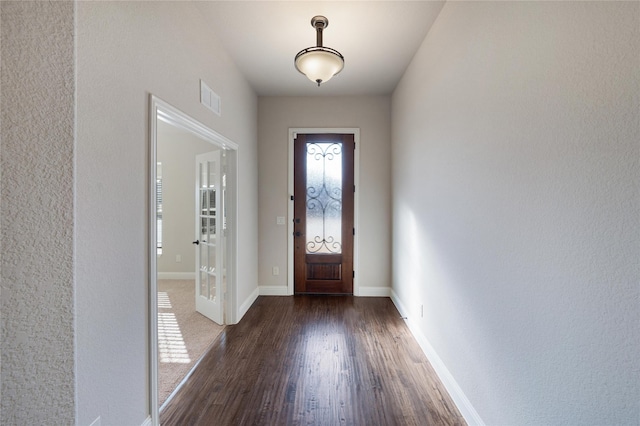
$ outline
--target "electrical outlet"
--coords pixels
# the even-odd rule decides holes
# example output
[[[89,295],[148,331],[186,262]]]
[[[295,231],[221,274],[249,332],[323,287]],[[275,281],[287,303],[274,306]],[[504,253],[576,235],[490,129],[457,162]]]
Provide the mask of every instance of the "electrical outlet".
[[[279,267],[275,266],[272,269],[272,275],[276,276],[279,275]]]
[[[285,217],[283,216],[277,216],[276,220],[276,224],[279,225],[285,225]]]
[[[182,261],[181,256],[182,255],[176,255],[176,262],[179,263]]]

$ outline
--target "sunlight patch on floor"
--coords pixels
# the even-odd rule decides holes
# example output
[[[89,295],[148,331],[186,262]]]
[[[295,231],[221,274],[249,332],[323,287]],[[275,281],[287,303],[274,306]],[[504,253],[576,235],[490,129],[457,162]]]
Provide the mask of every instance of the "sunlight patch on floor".
[[[158,337],[159,359],[160,363],[190,363],[191,361],[180,329],[174,313],[158,313]]]
[[[158,292],[157,294],[158,306],[159,309],[170,309],[172,308],[171,304],[170,299],[167,292]]]

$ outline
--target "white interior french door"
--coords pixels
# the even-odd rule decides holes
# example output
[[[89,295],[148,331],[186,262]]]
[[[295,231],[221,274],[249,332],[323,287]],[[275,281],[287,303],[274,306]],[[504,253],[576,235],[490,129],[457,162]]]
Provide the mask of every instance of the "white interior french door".
[[[224,203],[223,171],[220,150],[196,156],[196,238],[194,242],[196,249],[196,310],[218,324],[223,324],[224,290],[225,273],[224,262]]]

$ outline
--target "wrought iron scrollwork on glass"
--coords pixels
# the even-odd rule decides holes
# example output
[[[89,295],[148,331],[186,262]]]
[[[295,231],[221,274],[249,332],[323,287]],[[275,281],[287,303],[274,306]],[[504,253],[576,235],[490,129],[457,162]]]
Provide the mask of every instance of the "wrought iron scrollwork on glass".
[[[341,235],[342,193],[342,143],[308,143],[307,148],[307,195],[306,199],[307,231],[306,252],[313,254],[338,254],[342,252]]]

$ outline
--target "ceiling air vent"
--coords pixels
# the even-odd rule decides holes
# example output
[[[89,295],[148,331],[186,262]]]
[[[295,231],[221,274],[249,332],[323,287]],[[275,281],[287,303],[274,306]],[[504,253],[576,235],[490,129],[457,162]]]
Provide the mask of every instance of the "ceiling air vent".
[[[203,105],[211,110],[219,116],[221,115],[221,100],[220,96],[213,92],[206,83],[202,80],[200,80],[200,100]]]

